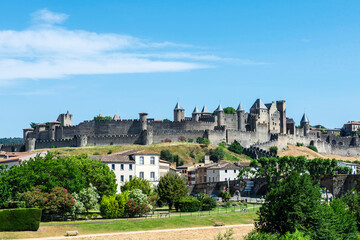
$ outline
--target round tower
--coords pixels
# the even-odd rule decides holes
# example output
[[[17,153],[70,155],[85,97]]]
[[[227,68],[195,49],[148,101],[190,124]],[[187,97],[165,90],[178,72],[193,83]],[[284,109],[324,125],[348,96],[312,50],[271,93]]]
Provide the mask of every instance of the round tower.
[[[200,116],[201,114],[197,107],[195,107],[192,114],[192,121],[197,122],[199,122]]]
[[[310,128],[309,121],[306,115],[306,114],[305,112],[301,120],[300,124],[304,131],[304,136],[308,136]]]
[[[147,130],[147,121],[148,113],[139,113],[141,125],[141,131]]]
[[[246,130],[245,123],[245,112],[241,104],[240,103],[236,111],[238,119],[238,130],[240,131],[244,131]]]
[[[217,118],[217,125],[220,126],[224,126],[224,112],[222,107],[220,103],[218,107],[216,110],[215,110]]]
[[[180,122],[184,120],[185,118],[184,110],[180,105],[178,101],[174,109],[174,122]]]

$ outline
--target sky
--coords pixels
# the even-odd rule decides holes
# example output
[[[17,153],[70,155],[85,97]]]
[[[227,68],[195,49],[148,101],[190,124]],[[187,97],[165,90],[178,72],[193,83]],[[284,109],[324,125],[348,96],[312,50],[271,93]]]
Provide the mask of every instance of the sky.
[[[240,102],[247,111],[258,97],[265,103],[278,100],[287,100],[287,116],[293,118],[298,125],[305,111],[312,125],[321,124],[330,128],[341,128],[344,123],[351,120],[360,120],[360,66],[360,1],[305,0],[299,1],[195,0],[124,0],[84,1],[62,0],[45,1],[35,0],[0,0],[0,137],[22,137],[22,128],[28,128],[31,122],[46,122],[56,120],[59,114],[69,110],[73,116],[74,124],[91,119],[100,113],[104,116],[118,115],[123,119],[138,118],[139,112],[149,112],[149,118],[162,119],[173,119],[173,110],[178,100],[185,111],[185,115],[189,116],[196,105],[200,110],[205,104],[211,112],[220,104],[224,107],[230,106],[236,108]]]

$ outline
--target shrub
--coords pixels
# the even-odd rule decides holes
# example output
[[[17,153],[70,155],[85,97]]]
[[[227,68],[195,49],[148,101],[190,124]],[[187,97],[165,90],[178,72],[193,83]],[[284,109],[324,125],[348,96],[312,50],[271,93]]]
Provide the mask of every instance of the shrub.
[[[98,152],[94,152],[93,155],[102,155]]]
[[[100,203],[100,208],[101,216],[104,218],[119,218],[124,216],[125,214],[125,206],[129,198],[128,192],[126,191],[120,194],[116,195],[108,196],[104,195]]]
[[[226,143],[224,142],[222,142],[217,145],[222,148],[226,148]]]
[[[180,199],[176,205],[177,205],[178,209],[182,212],[193,212],[200,211],[201,209],[201,203],[198,199],[191,197],[185,197],[187,198]]]
[[[41,209],[35,208],[20,208],[16,209],[8,209],[0,210],[0,231],[36,231],[39,229],[41,217],[42,214]]]
[[[110,150],[106,153],[108,154],[112,154],[112,152],[114,151]]]
[[[166,138],[162,141],[166,143],[171,143],[173,141],[171,139],[167,138]]]
[[[244,240],[286,240],[290,239],[299,240],[311,240],[310,236],[306,235],[306,233],[302,232],[300,232],[296,230],[294,233],[287,232],[286,234],[282,235],[279,234],[263,233],[255,231],[254,231],[250,233],[244,237]]]
[[[193,140],[194,139],[190,138],[187,140],[189,143],[193,143]]]
[[[210,140],[207,138],[198,137],[196,140],[197,143],[206,145],[206,146],[210,145]]]
[[[217,207],[217,202],[215,198],[213,197],[211,197],[207,196],[203,198],[202,203],[202,210],[205,211],[209,211]]]
[[[8,201],[7,203],[7,207],[8,209],[17,208],[26,208],[26,204],[25,201]]]
[[[136,216],[140,217],[146,214],[146,213],[150,211],[149,204],[145,203],[139,203],[134,200],[130,199],[129,199],[127,203],[126,202],[125,211],[127,216],[130,217],[136,217]]]
[[[311,145],[309,145],[308,148],[316,152],[318,152],[318,150],[315,146]]]
[[[236,141],[234,141],[228,148],[229,151],[239,154],[242,154],[243,152],[243,147]]]
[[[219,195],[222,199],[223,202],[227,202],[229,199],[230,201],[231,195],[229,192],[222,190],[224,191],[221,191]]]
[[[187,139],[183,136],[179,136],[178,139],[178,141],[183,142],[187,141],[185,140]]]
[[[97,190],[90,182],[90,186],[87,188],[82,189],[78,195],[78,199],[77,200],[83,203],[84,207],[87,212],[91,209],[96,209],[99,198],[100,197],[96,190]]]
[[[150,182],[145,179],[136,177],[133,177],[130,181],[126,181],[124,185],[120,187],[122,192],[137,189],[139,189],[143,192],[141,193],[148,195],[146,196],[150,196],[151,192],[151,186]]]
[[[276,146],[271,146],[269,149],[270,153],[273,153],[271,154],[277,155],[278,149],[278,147]]]
[[[222,207],[226,208],[230,208],[232,205],[232,203],[228,201],[224,203],[223,202]]]
[[[295,145],[300,146],[304,146],[304,143],[297,142],[297,144]]]
[[[210,149],[208,152],[210,159],[211,160],[215,162],[217,162],[223,159],[225,154],[225,152],[223,148],[219,147],[215,148],[217,149]]]

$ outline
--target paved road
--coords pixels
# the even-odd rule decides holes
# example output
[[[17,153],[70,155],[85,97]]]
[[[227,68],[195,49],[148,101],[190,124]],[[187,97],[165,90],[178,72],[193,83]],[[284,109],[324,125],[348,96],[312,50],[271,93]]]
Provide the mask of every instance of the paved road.
[[[104,237],[104,240],[106,236],[124,236],[133,234],[150,233],[158,233],[175,232],[193,230],[197,230],[218,229],[224,229],[238,227],[250,227],[254,225],[252,224],[240,224],[238,225],[230,225],[217,227],[211,226],[202,227],[188,228],[167,229],[157,230],[142,231],[124,232],[105,233],[97,234],[91,234],[74,236],[70,237],[62,236],[56,237],[36,238],[30,238],[33,240],[49,240],[68,239],[82,238],[99,237]],[[24,239],[19,239],[22,240],[26,240]]]

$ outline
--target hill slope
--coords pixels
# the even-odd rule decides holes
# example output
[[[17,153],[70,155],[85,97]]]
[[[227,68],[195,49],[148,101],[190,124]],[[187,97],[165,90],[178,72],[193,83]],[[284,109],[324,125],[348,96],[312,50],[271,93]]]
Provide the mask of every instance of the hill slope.
[[[180,158],[184,160],[185,164],[190,163],[198,162],[203,159],[207,151],[210,149],[216,148],[218,146],[212,146],[206,147],[199,144],[194,143],[178,142],[172,143],[159,143],[143,146],[145,145],[112,145],[92,146],[88,146],[80,148],[75,147],[71,148],[58,148],[46,149],[51,152],[66,156],[76,155],[83,154],[92,155],[96,154],[100,155],[119,152],[125,150],[133,149],[136,150],[147,150],[156,152],[160,153],[162,149],[163,150],[169,149],[172,154],[177,154]],[[225,155],[224,160],[233,161],[231,162],[240,161],[249,161],[252,159],[242,154],[236,154],[225,149]],[[40,149],[36,152],[43,151],[45,149]]]

